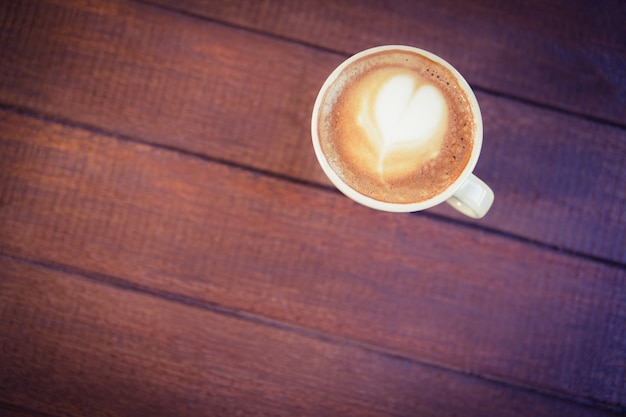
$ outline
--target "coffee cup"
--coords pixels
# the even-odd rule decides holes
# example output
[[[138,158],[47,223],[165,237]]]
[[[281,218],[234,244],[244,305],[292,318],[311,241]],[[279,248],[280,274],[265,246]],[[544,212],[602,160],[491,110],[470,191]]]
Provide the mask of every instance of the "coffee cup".
[[[494,199],[493,191],[473,173],[482,147],[483,131],[481,112],[473,91],[460,73],[447,62],[433,53],[414,47],[398,45],[387,45],[369,49],[352,56],[339,65],[326,80],[320,90],[314,105],[311,126],[313,147],[320,166],[332,183],[345,195],[358,203],[374,209],[393,212],[413,212],[428,209],[445,201],[462,213],[473,218],[481,218],[489,211]]]

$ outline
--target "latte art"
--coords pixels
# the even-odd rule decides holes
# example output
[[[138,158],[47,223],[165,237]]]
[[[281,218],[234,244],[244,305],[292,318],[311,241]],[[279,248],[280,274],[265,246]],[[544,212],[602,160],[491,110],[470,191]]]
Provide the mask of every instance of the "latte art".
[[[441,93],[431,84],[418,85],[417,80],[409,74],[392,76],[385,81],[378,91],[366,94],[362,101],[362,106],[357,118],[357,123],[365,130],[365,135],[376,148],[378,161],[377,170],[383,182],[386,174],[393,177],[395,173],[403,171],[396,164],[386,163],[388,155],[396,151],[419,151],[422,155],[422,162],[436,157],[439,153],[447,119],[447,105]]]
[[[456,181],[467,165],[471,155],[475,128],[470,103],[454,75],[442,65],[414,52],[399,50],[388,50],[379,52],[354,61],[341,71],[322,97],[317,118],[317,133],[321,150],[333,171],[349,186],[360,193],[376,200],[393,203],[412,203],[426,200],[440,193]]]

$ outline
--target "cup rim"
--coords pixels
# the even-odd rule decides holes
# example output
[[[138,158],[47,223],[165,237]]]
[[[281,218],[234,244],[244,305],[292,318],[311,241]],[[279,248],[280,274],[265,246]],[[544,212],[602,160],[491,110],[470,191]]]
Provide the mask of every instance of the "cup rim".
[[[483,131],[482,117],[476,96],[464,77],[447,61],[431,52],[416,47],[404,45],[381,45],[364,50],[346,59],[337,67],[332,72],[327,78],[318,93],[313,109],[311,123],[311,132],[314,150],[318,161],[324,172],[334,186],[351,199],[363,205],[374,209],[391,212],[413,212],[430,208],[447,200],[459,189],[475,168],[482,147]],[[396,50],[417,53],[442,65],[456,77],[459,84],[468,98],[472,110],[476,130],[470,159],[462,172],[456,180],[442,192],[429,199],[417,202],[403,203],[393,203],[378,200],[363,194],[346,184],[330,166],[319,144],[318,129],[319,110],[324,96],[328,89],[346,67],[352,63],[366,56],[386,50]]]

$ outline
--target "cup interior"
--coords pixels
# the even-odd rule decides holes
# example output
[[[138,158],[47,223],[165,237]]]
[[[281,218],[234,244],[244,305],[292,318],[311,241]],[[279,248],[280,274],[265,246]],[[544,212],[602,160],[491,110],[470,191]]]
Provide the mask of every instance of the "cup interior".
[[[448,200],[463,183],[475,168],[482,145],[483,129],[482,118],[477,100],[474,93],[468,83],[454,67],[442,58],[432,53],[419,48],[401,45],[386,45],[368,49],[358,53],[345,60],[331,73],[322,86],[317,96],[312,114],[311,131],[314,150],[319,163],[324,172],[336,188],[348,197],[357,202],[368,207],[384,211],[395,212],[410,212],[423,210],[434,206]],[[471,107],[476,129],[469,161],[458,178],[448,187],[440,193],[429,199],[410,203],[394,203],[377,200],[361,193],[351,187],[342,180],[332,168],[328,162],[321,148],[318,131],[318,125],[319,111],[326,92],[332,85],[339,75],[352,63],[367,56],[384,51],[395,51],[406,51],[420,55],[438,63],[449,70],[454,76],[467,97]]]

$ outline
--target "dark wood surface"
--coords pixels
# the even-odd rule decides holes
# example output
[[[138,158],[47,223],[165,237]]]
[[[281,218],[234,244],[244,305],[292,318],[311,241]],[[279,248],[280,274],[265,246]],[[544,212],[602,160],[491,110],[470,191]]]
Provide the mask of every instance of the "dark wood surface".
[[[376,415],[385,416],[593,416],[626,414],[626,37],[626,6],[621,2],[520,2],[175,1],[41,1],[0,2],[0,416]],[[314,98],[325,77],[346,57],[370,46],[389,43],[411,44],[438,53],[460,69],[477,92],[486,128],[483,149],[476,171],[496,192],[493,209],[482,221],[469,220],[443,206],[415,214],[382,213],[358,206],[334,190],[315,162],[308,124]]]

